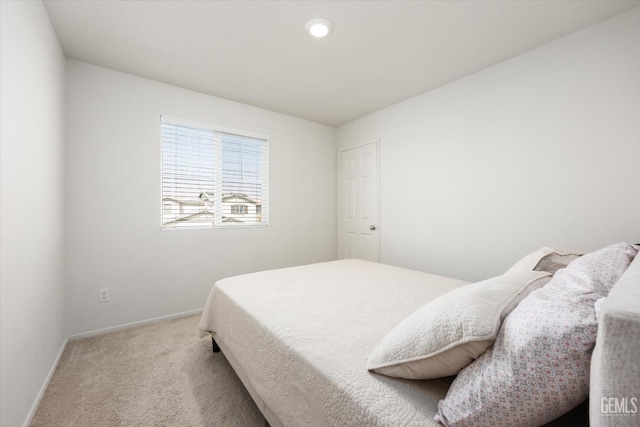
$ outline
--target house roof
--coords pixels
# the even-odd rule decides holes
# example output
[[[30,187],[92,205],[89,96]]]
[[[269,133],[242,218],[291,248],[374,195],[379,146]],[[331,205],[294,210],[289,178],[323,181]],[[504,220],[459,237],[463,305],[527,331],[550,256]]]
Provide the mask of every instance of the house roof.
[[[164,197],[161,201],[178,204],[184,206],[204,206],[205,202],[214,203],[214,192],[201,192],[198,200],[188,199],[181,200],[173,197]],[[257,205],[261,205],[260,201],[257,201],[250,198],[245,194],[239,193],[227,193],[222,195],[222,203],[245,203]]]
[[[260,203],[251,199],[245,194],[237,193],[232,193],[234,194],[230,194],[224,195],[223,193],[222,202],[224,202],[247,203],[256,205]]]
[[[204,206],[204,201],[202,200],[196,200],[190,199],[180,200],[175,198],[169,197],[164,197],[162,200],[164,204],[164,202],[169,202],[178,204],[184,206]]]
[[[223,217],[222,223],[242,223],[244,222],[235,218],[229,217]]]
[[[170,225],[188,222],[191,222],[204,217],[214,218],[214,214],[208,210],[204,210],[204,211],[199,212],[185,216],[169,222],[162,224],[166,226]]]

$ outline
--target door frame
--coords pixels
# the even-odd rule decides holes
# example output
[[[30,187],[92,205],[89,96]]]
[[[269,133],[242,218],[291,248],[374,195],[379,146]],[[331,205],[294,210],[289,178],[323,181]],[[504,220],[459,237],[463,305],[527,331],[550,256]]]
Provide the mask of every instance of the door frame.
[[[375,248],[375,255],[377,262],[380,262],[380,248],[381,244],[380,225],[381,220],[380,211],[380,142],[380,138],[376,137],[361,143],[341,149],[338,153],[338,207],[338,259],[343,259],[343,230],[344,226],[342,216],[344,205],[342,190],[342,158],[344,152],[364,147],[371,144],[375,147],[376,159],[375,165],[377,177],[374,192],[376,197],[376,201],[374,205],[377,215],[377,244]]]

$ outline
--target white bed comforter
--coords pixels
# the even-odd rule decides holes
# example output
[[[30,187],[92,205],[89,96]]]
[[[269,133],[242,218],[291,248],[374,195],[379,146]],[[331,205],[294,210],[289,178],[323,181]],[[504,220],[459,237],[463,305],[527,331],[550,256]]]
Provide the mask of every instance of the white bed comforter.
[[[392,328],[411,313],[438,296],[467,282],[360,260],[343,260],[238,276],[218,281],[213,288],[205,307],[199,326],[201,337],[211,333],[231,353],[246,375],[254,389],[285,426],[414,426],[437,425],[433,420],[438,400],[445,396],[450,380],[409,381],[390,378],[368,372],[366,367],[369,354]]]

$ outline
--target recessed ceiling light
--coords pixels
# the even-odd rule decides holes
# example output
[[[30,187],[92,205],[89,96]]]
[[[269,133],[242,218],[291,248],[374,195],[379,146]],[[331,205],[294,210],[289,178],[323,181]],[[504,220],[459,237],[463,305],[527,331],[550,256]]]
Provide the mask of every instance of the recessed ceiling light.
[[[305,28],[311,35],[317,38],[321,38],[326,36],[332,31],[332,26],[331,22],[325,19],[321,18],[316,18],[308,21]]]

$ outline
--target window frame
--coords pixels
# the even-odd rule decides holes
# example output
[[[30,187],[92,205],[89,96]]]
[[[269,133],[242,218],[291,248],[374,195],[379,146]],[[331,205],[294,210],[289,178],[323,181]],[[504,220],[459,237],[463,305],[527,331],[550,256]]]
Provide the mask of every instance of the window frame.
[[[238,129],[214,124],[179,118],[173,116],[161,115],[159,124],[160,156],[160,171],[159,175],[160,179],[160,231],[195,230],[201,230],[265,228],[269,226],[269,196],[270,184],[269,155],[270,135],[257,132]],[[163,123],[169,123],[174,125],[199,128],[210,130],[214,132],[229,134],[255,139],[262,140],[264,149],[261,159],[263,165],[266,165],[266,171],[262,171],[262,198],[260,206],[261,219],[261,223],[238,223],[230,221],[225,222],[222,217],[218,224],[197,224],[186,226],[182,226],[166,227],[163,221],[165,205],[163,191],[164,151],[162,127]],[[216,167],[221,168],[222,161],[219,157],[219,163]],[[264,214],[264,207],[265,203],[267,207],[267,215]],[[219,176],[221,171],[219,170],[215,172]],[[221,150],[221,146],[215,149]]]

